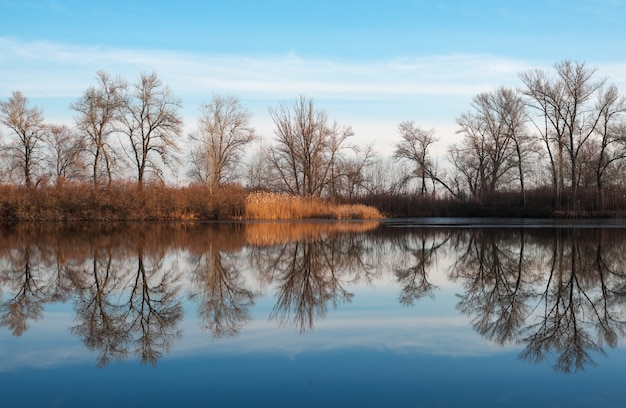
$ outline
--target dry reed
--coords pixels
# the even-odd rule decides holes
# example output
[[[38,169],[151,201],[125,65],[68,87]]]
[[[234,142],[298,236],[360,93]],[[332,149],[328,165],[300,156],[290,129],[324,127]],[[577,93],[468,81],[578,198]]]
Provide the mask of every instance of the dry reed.
[[[282,193],[260,192],[255,192],[247,195],[245,203],[245,209],[243,218],[249,220],[291,220],[314,219],[333,219],[337,220],[358,219],[382,219],[383,215],[378,210],[373,207],[357,204],[343,205],[330,203],[318,198],[306,198]]]

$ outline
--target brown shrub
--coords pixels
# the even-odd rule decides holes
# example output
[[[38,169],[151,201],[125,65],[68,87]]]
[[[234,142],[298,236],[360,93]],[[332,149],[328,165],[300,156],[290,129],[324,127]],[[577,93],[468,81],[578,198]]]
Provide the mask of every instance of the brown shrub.
[[[0,222],[37,221],[149,221],[230,219],[242,216],[246,194],[241,187],[229,186],[219,189],[211,194],[208,189],[201,186],[174,188],[158,184],[139,187],[133,183],[117,183],[100,189],[88,184],[77,184],[65,183],[58,186],[45,186],[31,189],[15,186],[0,186]]]

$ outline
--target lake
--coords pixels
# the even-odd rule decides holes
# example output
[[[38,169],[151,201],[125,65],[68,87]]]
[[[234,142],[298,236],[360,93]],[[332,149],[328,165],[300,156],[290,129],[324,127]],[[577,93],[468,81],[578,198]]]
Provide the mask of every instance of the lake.
[[[626,221],[584,221],[477,219],[410,219],[379,222],[177,223],[80,224],[0,227],[0,383],[2,407],[168,406],[271,407],[562,406],[623,406],[623,374],[626,369]]]

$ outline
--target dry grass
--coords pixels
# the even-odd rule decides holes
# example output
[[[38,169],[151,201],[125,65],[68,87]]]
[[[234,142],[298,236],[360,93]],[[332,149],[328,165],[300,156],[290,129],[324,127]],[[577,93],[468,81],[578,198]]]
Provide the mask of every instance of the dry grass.
[[[385,218],[376,208],[359,204],[341,205],[329,203],[317,198],[304,198],[283,193],[255,192],[247,195],[245,203],[245,207],[243,219],[250,220],[292,220],[315,219],[333,219],[337,220],[358,219],[380,219]]]

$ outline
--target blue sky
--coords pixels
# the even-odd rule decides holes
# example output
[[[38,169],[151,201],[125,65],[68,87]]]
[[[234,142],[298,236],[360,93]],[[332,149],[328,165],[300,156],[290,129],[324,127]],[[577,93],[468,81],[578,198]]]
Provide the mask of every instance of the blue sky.
[[[456,139],[454,119],[468,109],[472,96],[502,85],[518,87],[517,73],[532,68],[548,69],[555,62],[565,59],[584,61],[624,90],[626,83],[626,0],[578,0],[444,1],[428,0],[348,1],[335,0],[293,1],[277,0],[255,1],[233,0],[226,1],[32,0],[0,0],[0,99],[6,99],[13,90],[20,90],[43,110],[47,121],[72,124],[72,113],[67,106],[94,82],[96,70],[103,69],[132,81],[142,72],[156,71],[184,103],[183,113],[188,130],[194,126],[201,102],[208,102],[213,93],[237,95],[253,114],[254,126],[269,141],[273,130],[267,107],[303,94],[316,100],[317,106],[342,123],[352,126],[356,134],[353,141],[360,144],[374,143],[381,154],[387,154],[398,137],[397,126],[402,120],[413,120],[423,128],[435,128],[444,145]]]

